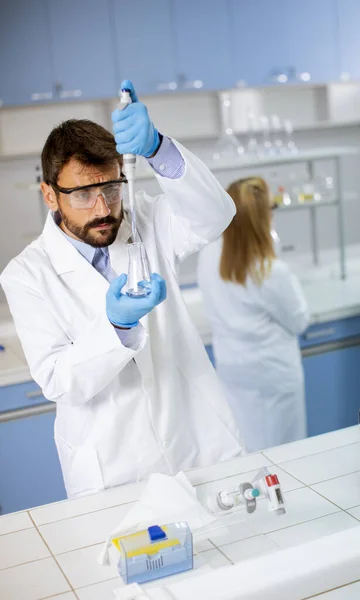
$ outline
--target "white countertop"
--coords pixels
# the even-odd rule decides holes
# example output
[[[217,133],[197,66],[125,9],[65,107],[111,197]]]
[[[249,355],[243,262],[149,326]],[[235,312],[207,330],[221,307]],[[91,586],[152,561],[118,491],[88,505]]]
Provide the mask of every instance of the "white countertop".
[[[360,275],[354,276],[344,281],[338,280],[318,281],[303,283],[303,289],[309,305],[312,323],[321,323],[350,317],[360,315]],[[183,290],[183,295],[192,318],[205,344],[211,344],[211,330],[209,322],[205,314],[203,300],[200,290],[196,287]]]
[[[201,501],[229,486],[251,479],[260,467],[267,465],[278,474],[285,493],[288,514],[278,517],[267,511],[266,501],[261,501],[257,510],[252,516],[240,511],[237,522],[217,530],[195,546],[195,571],[170,578],[172,582],[206,573],[223,566],[236,564],[329,535],[359,527],[360,523],[360,428],[353,427],[250,455],[215,466],[193,471],[188,474]],[[55,597],[59,600],[114,600],[113,590],[122,586],[115,566],[101,567],[96,562],[102,543],[139,497],[145,484],[138,484],[111,489],[101,493],[69,501],[65,501],[27,511],[0,517],[0,598],[7,600],[42,600]],[[348,600],[360,597],[359,582],[337,591],[321,596],[325,600]],[[155,588],[159,582],[152,582],[147,589]]]

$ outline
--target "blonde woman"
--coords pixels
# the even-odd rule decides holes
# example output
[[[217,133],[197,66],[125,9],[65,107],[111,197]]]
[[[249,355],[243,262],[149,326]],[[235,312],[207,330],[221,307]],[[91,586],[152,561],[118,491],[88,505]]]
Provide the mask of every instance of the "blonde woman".
[[[306,419],[303,372],[297,336],[307,328],[309,321],[307,304],[298,281],[285,263],[276,258],[271,233],[271,197],[266,183],[262,178],[254,177],[235,181],[227,190],[236,205],[236,215],[220,239],[205,248],[200,255],[198,277],[204,300],[206,311],[211,323],[217,372],[222,382],[230,405],[236,418],[247,449],[250,452],[293,441],[306,437]]]

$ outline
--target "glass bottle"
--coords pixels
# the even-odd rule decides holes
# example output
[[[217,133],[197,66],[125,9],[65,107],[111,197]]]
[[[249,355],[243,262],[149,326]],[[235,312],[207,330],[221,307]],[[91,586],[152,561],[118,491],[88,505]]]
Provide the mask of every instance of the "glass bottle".
[[[146,296],[150,293],[151,289],[150,268],[145,248],[142,242],[138,242],[136,243],[130,243],[126,244],[128,251],[128,274],[126,287],[125,289],[128,296],[138,298]]]

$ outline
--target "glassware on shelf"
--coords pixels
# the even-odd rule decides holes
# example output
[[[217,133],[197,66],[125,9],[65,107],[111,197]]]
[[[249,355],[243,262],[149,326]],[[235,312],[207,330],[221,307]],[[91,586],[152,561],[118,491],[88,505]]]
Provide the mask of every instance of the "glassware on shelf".
[[[262,137],[262,141],[261,145],[259,149],[259,153],[263,155],[273,155],[274,151],[271,140],[270,133],[270,129],[269,120],[266,115],[259,115],[259,124]]]
[[[316,184],[319,192],[321,196],[321,199],[326,200],[334,200],[334,192],[335,194],[334,186],[334,181],[332,176],[328,174],[325,174],[322,172],[315,177]]]
[[[258,128],[258,121],[253,110],[249,109],[247,113],[247,154],[255,158],[258,154],[259,149],[258,144],[257,138]]]
[[[139,298],[149,295],[151,289],[150,268],[145,248],[142,242],[135,243],[130,243],[126,244],[128,251],[128,270],[127,283],[125,289],[128,296]]]
[[[334,181],[332,176],[327,175],[323,178],[322,182],[323,196],[325,196],[327,200],[328,199],[334,199]]]
[[[294,127],[292,121],[286,118],[283,122],[283,126],[285,133],[286,140],[285,143],[285,150],[286,152],[291,154],[292,153],[294,154],[298,152],[298,149],[293,138]]]
[[[273,140],[272,146],[275,154],[282,154],[284,151],[284,145],[282,137],[282,125],[280,117],[277,115],[271,115],[270,120],[270,124]]]
[[[244,154],[244,148],[234,133],[232,128],[231,109],[232,101],[230,92],[220,92],[219,95],[220,122],[221,130],[221,134],[215,145],[213,153],[213,160],[236,159],[236,158],[240,159]]]
[[[273,195],[274,203],[278,206],[289,206],[291,203],[291,199],[290,194],[285,190],[287,189],[283,186],[279,186],[277,192]]]
[[[298,171],[290,165],[288,169],[287,169],[285,182],[286,188],[289,194],[291,202],[292,203],[298,202],[298,196],[300,189],[299,178],[300,180],[300,175]],[[303,178],[301,176],[301,184]]]
[[[313,202],[317,202],[321,200],[321,193],[318,186],[316,179],[304,182],[300,189],[298,193],[298,203]]]
[[[291,204],[291,198],[287,190],[285,179],[287,178],[284,172],[276,170],[271,170],[266,178],[270,192],[272,200],[272,204],[278,206],[287,206]]]
[[[281,182],[281,177],[278,171],[278,169],[272,168],[268,173],[266,177],[267,184],[271,193],[272,197],[274,197],[278,190],[278,188]]]

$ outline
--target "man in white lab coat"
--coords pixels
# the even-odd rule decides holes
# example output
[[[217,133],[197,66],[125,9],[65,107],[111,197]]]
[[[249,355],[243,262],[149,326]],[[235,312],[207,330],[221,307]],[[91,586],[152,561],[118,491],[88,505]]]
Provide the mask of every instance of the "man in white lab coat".
[[[176,263],[221,234],[235,213],[233,202],[202,162],[178,143],[160,135],[150,120],[146,108],[137,98],[130,82],[126,82],[134,103],[113,113],[115,140],[105,129],[88,121],[67,121],[51,132],[42,152],[43,177],[42,190],[45,201],[50,210],[42,234],[5,268],[1,280],[33,378],[42,388],[46,398],[57,403],[55,438],[68,496],[72,497],[143,479],[153,472],[173,473],[233,458],[241,453],[238,432],[200,338],[188,314],[177,282]],[[127,268],[127,243],[131,237],[129,218],[123,210],[121,195],[125,185],[121,170],[124,152],[146,156],[164,193],[154,198],[138,192],[136,200],[138,231],[146,249],[153,274],[151,294],[144,300],[129,298],[124,292]]]

